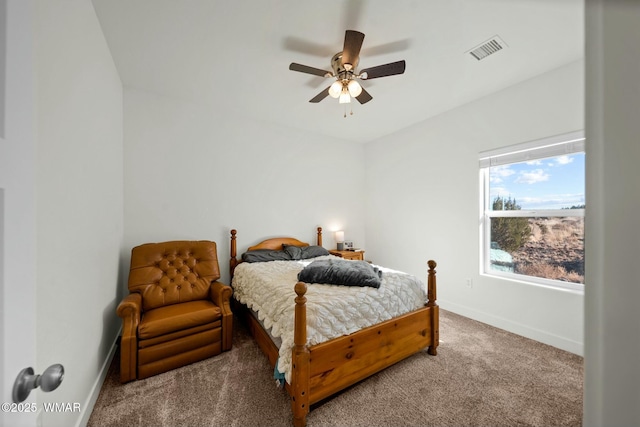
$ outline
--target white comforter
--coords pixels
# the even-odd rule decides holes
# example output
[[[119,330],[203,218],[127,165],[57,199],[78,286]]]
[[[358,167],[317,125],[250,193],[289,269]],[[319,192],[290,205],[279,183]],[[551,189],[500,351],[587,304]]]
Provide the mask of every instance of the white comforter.
[[[368,287],[353,287],[319,284],[309,284],[307,292],[307,345],[313,345],[350,333],[422,307],[426,301],[426,288],[423,282],[408,274],[393,270],[379,267],[383,272],[381,285],[379,289]],[[306,265],[316,259],[334,258],[330,255],[301,261],[275,261],[255,263],[241,263],[236,267],[232,284],[235,298],[257,312],[259,318],[274,337],[279,337],[282,341],[279,351],[278,370],[285,374],[286,382],[291,382],[291,362],[294,343],[294,288],[299,271]]]

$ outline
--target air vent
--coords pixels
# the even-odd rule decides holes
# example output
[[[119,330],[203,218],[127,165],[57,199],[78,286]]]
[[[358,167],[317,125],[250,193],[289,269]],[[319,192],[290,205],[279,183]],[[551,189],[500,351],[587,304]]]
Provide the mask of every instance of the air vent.
[[[466,52],[478,61],[484,59],[489,56],[501,50],[507,46],[505,42],[497,36],[495,36],[490,39],[484,42],[480,45]]]

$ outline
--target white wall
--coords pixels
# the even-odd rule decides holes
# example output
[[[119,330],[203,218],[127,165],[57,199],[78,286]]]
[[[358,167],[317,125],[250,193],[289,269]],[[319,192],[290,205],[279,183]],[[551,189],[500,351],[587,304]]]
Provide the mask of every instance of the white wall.
[[[584,426],[640,426],[640,323],[637,306],[640,299],[640,289],[638,277],[638,255],[640,251],[640,237],[638,218],[640,210],[640,169],[638,165],[640,158],[640,85],[638,81],[640,74],[640,3],[628,1],[592,0],[586,2],[586,88],[587,196],[589,205],[586,218],[586,276],[589,282],[586,293],[585,387]]]
[[[490,149],[582,129],[584,125],[583,114],[583,62],[576,62],[445,113],[370,144],[366,145],[366,179],[367,183],[366,228],[368,257],[375,262],[409,272],[426,279],[426,261],[431,258],[438,262],[438,300],[441,307],[576,353],[581,354],[583,343],[583,298],[580,294],[487,277],[479,275],[479,185],[478,152]],[[466,286],[467,277],[473,280],[472,288]],[[442,338],[446,341],[446,331],[442,331]]]
[[[220,108],[195,104],[125,87],[125,247],[122,257],[127,264],[131,247],[144,243],[180,239],[203,239],[216,241],[223,281],[228,282],[229,232],[232,228],[238,229],[238,248],[239,252],[267,237],[287,235],[313,243],[317,225],[325,229],[323,242],[326,248],[336,248],[332,230],[344,229],[346,238],[353,240],[357,245],[364,245],[364,149],[361,145],[303,133],[292,128],[285,128],[242,118],[227,113],[222,102]]]
[[[40,372],[53,363],[62,363],[66,370],[64,381],[58,390],[51,393],[38,392],[38,402],[78,402],[84,410],[120,327],[115,311],[118,302],[119,254],[122,246],[123,226],[123,127],[122,86],[90,1],[82,0],[39,0],[37,4],[36,37],[38,131],[37,162],[37,363]],[[69,426],[80,422],[80,417],[89,414],[67,413],[43,413],[43,426]]]

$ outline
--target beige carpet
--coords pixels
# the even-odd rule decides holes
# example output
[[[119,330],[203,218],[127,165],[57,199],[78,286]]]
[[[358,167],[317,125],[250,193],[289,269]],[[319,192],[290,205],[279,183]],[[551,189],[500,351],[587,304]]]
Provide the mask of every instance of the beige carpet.
[[[581,426],[582,419],[583,358],[445,311],[441,309],[439,354],[434,357],[423,352],[393,366],[313,408],[308,417],[308,426]],[[114,360],[88,423],[89,427],[108,426],[291,426],[291,416],[289,400],[285,392],[276,388],[268,362],[241,324],[236,324],[232,350],[210,359],[144,380],[121,385],[118,381],[118,354]]]

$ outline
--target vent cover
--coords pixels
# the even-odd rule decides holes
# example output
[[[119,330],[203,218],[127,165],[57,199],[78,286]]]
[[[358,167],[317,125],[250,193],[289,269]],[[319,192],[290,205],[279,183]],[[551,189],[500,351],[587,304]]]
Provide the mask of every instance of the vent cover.
[[[501,50],[506,47],[508,47],[504,41],[498,36],[495,36],[490,39],[484,42],[478,46],[466,52],[478,61],[484,59],[489,56]]]

